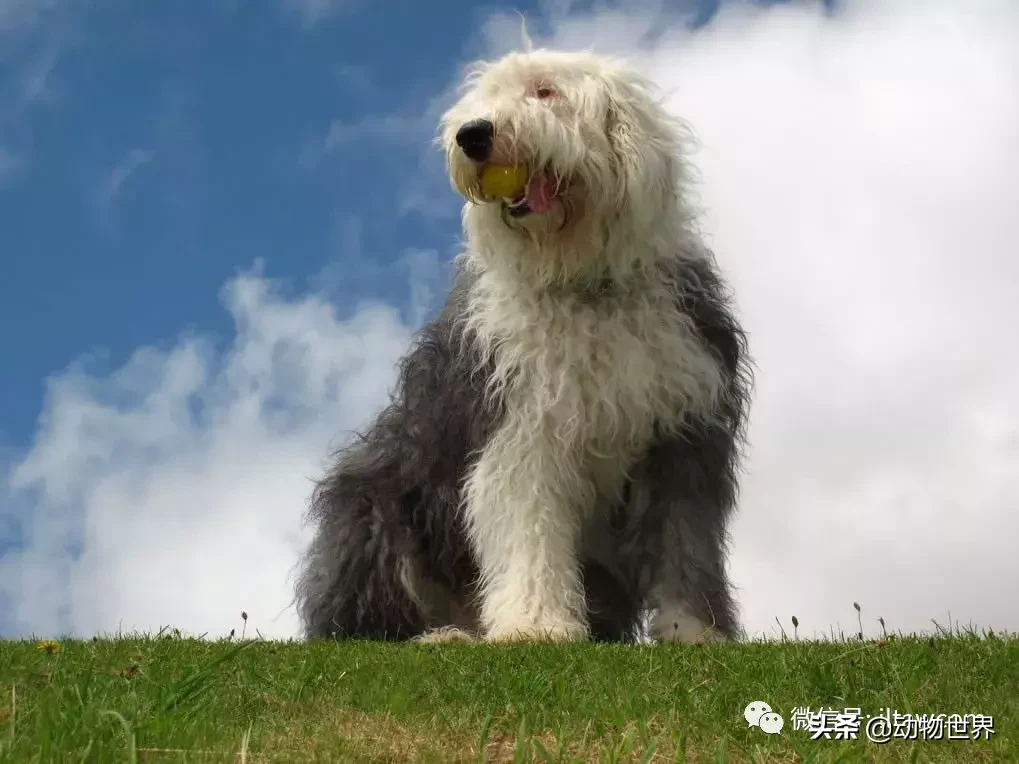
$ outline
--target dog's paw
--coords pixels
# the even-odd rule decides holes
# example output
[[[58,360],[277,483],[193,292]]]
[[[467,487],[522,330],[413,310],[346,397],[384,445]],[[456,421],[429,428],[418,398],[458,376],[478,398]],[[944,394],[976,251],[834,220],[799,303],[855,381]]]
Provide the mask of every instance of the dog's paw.
[[[587,626],[579,621],[565,620],[552,622],[544,621],[536,623],[518,623],[495,626],[488,631],[485,638],[488,642],[510,643],[515,642],[575,642],[588,640],[589,632]]]
[[[414,638],[413,641],[420,644],[444,644],[457,642],[464,643],[478,641],[478,638],[470,632],[453,626],[447,626],[430,630]]]
[[[671,609],[657,613],[651,624],[651,637],[658,643],[677,643],[702,645],[720,643],[729,641],[727,637],[719,631],[711,624],[689,614],[683,608]]]
[[[711,626],[700,626],[697,630],[685,629],[674,624],[671,630],[662,629],[656,631],[653,635],[655,641],[661,643],[671,643],[703,645],[723,643],[730,640]]]

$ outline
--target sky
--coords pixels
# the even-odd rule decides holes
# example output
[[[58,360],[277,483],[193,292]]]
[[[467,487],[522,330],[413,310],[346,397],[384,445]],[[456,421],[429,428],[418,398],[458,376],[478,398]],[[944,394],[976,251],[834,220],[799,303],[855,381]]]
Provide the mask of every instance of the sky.
[[[226,635],[248,613],[247,631],[284,639],[300,631],[292,605],[293,568],[311,530],[301,522],[313,481],[326,467],[328,454],[383,405],[412,334],[440,305],[460,239],[459,208],[432,138],[465,63],[519,48],[521,12],[538,44],[621,54],[657,82],[670,108],[696,130],[702,227],[737,295],[758,368],[748,456],[730,566],[747,633],[774,638],[796,615],[801,637],[844,632],[866,631],[928,631],[950,624],[1019,631],[1019,505],[1019,355],[1019,217],[1019,7],[1011,0],[843,0],[838,3],[663,2],[367,3],[362,0],[214,0],[201,4],[134,4],[119,0],[0,0],[0,636],[84,636],[175,627],[192,634]]]

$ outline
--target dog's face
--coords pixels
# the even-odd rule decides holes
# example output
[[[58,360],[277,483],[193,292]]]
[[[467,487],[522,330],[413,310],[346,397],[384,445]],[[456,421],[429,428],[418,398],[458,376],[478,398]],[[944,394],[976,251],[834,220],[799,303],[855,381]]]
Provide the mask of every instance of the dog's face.
[[[669,117],[641,78],[618,63],[589,54],[535,51],[511,54],[498,62],[478,64],[466,77],[461,98],[442,118],[440,141],[445,149],[452,183],[470,202],[467,214],[484,216],[486,225],[503,225],[510,230],[552,236],[598,221],[627,220],[635,225],[665,214],[664,206],[675,193],[679,123]],[[489,164],[526,167],[526,186],[511,197],[491,197],[482,189],[481,174]]]

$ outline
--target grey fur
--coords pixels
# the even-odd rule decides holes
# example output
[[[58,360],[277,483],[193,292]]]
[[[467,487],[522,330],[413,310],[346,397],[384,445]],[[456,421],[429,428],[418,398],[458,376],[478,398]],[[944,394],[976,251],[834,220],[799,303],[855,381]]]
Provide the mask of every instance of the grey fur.
[[[297,586],[298,611],[308,637],[407,639],[439,626],[476,627],[475,593],[478,571],[460,513],[460,490],[470,467],[503,415],[483,394],[491,370],[461,332],[471,286],[468,275],[461,272],[441,314],[421,331],[410,354],[404,359],[392,400],[370,428],[340,453],[332,470],[314,491],[310,515],[318,530],[303,563]],[[676,299],[695,324],[706,347],[714,353],[726,375],[727,387],[715,417],[691,422],[679,437],[659,437],[632,472],[624,500],[600,526],[585,529],[583,569],[592,637],[601,640],[633,640],[646,610],[665,598],[685,603],[694,614],[731,638],[738,630],[737,614],[725,568],[728,521],[736,505],[739,466],[752,381],[746,341],[713,258],[677,259],[669,282],[680,285]],[[590,299],[614,299],[610,291]]]

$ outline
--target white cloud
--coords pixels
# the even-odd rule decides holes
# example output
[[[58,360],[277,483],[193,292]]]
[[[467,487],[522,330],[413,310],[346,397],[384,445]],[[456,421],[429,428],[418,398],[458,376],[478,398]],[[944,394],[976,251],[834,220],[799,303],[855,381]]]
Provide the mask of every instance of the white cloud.
[[[19,32],[35,24],[43,15],[59,6],[61,0],[0,0],[0,33],[11,32]]]
[[[450,193],[450,184],[444,168],[444,158],[434,145],[437,124],[441,115],[456,99],[456,82],[451,82],[437,94],[424,98],[409,109],[397,113],[381,115],[368,115],[353,121],[339,119],[331,122],[324,136],[306,141],[298,157],[298,164],[305,169],[314,169],[326,158],[350,150],[351,146],[368,141],[381,141],[391,148],[401,146],[413,152],[405,163],[394,206],[398,215],[416,213],[426,217],[452,220],[458,217],[461,205],[457,197]]]
[[[225,287],[224,300],[236,323],[236,335],[222,352],[206,337],[184,337],[168,351],[143,347],[124,367],[110,373],[88,373],[82,362],[49,380],[45,410],[33,450],[11,473],[11,509],[28,506],[25,549],[0,558],[0,601],[7,596],[8,630],[49,634],[69,630],[79,634],[176,626],[193,632],[222,634],[239,624],[239,611],[250,613],[249,627],[272,637],[296,633],[290,574],[306,536],[301,522],[312,479],[320,474],[329,450],[383,401],[396,361],[410,340],[410,329],[391,306],[366,303],[348,320],[338,320],[332,305],[315,295],[289,298],[258,272],[240,276]]]
[[[444,155],[435,147],[436,128],[442,113],[455,102],[458,82],[450,83],[440,92],[428,100],[423,110],[427,132],[423,128],[419,135],[419,143],[424,149],[419,155],[414,172],[410,173],[400,191],[400,197],[396,202],[397,211],[401,215],[412,213],[435,219],[457,220],[462,206],[462,198],[450,193],[450,182],[446,172]]]
[[[1012,550],[1019,531],[1015,504],[1019,489],[1019,363],[1011,350],[1019,333],[1019,232],[1019,101],[1019,8],[1009,1],[974,3],[856,0],[832,20],[808,3],[766,9],[733,3],[711,26],[695,34],[671,29],[650,44],[633,32],[658,26],[633,19],[625,25],[597,16],[561,23],[552,42],[572,46],[597,36],[603,48],[630,55],[663,87],[674,110],[692,122],[704,145],[698,154],[705,229],[736,288],[759,364],[758,393],[752,419],[752,451],[733,548],[733,568],[748,630],[775,632],[774,617],[799,616],[802,633],[857,628],[853,600],[862,604],[866,630],[874,634],[878,615],[893,629],[931,629],[930,618],[1019,630],[1019,561]]]
[[[730,7],[711,26],[695,34],[664,26],[654,10],[558,19],[553,25],[555,43],[611,49],[634,56],[667,91],[674,108],[693,123],[705,144],[698,156],[707,232],[736,287],[758,360],[759,384],[751,431],[753,446],[733,548],[733,565],[748,630],[766,632],[795,613],[804,633],[856,628],[852,601],[861,603],[868,632],[880,614],[891,629],[925,629],[948,617],[1000,628],[1018,629],[1015,497],[1019,492],[1019,363],[1008,349],[1019,335],[1019,184],[1019,12],[1009,0],[979,3],[856,0],[831,20],[806,3],[784,8]],[[341,321],[317,295],[287,297],[256,274],[239,277],[225,292],[238,332],[222,350],[202,338],[185,338],[169,351],[142,350],[126,368],[105,374],[74,368],[51,379],[47,407],[33,450],[13,471],[14,502],[30,503],[27,550],[0,559],[0,595],[11,599],[20,628],[46,632],[69,625],[80,633],[172,623],[192,631],[226,632],[244,608],[267,635],[294,633],[289,574],[302,540],[300,519],[311,481],[324,464],[328,443],[377,408],[411,332],[395,311],[375,304]],[[411,255],[406,267],[428,266],[428,256]],[[519,18],[505,32],[519,42]]]
[[[374,80],[368,67],[359,65],[349,64],[338,64],[332,67],[332,71],[338,82],[356,92],[367,92],[372,90],[375,85]]]
[[[399,114],[367,115],[354,121],[336,120],[331,122],[324,137],[307,141],[302,149],[298,164],[307,169],[315,167],[325,158],[371,141],[380,141],[392,144],[419,144],[432,126],[421,115]]]
[[[59,62],[60,56],[60,50],[57,44],[51,42],[48,46],[39,51],[27,64],[21,78],[21,85],[22,97],[26,102],[49,101],[53,98],[51,82],[51,77]]]
[[[124,202],[130,200],[137,187],[138,176],[144,168],[156,159],[157,153],[150,149],[133,148],[123,153],[116,163],[108,170],[104,172],[94,188],[90,200],[96,213],[96,222],[106,235],[115,237],[119,234],[120,210]]]
[[[103,178],[96,191],[96,199],[99,204],[104,207],[110,204],[120,192],[129,179],[136,174],[139,169],[152,162],[156,154],[150,149],[130,149]]]
[[[24,158],[0,146],[0,183],[13,176],[24,166]]]
[[[352,3],[348,0],[282,0],[283,7],[288,12],[297,16],[304,27],[309,28],[317,25],[338,13],[349,8]]]
[[[0,0],[0,57],[4,61],[0,71],[0,182],[2,188],[27,172],[33,158],[31,144],[31,118],[40,106],[58,104],[61,91],[55,73],[62,54],[69,43],[69,31],[74,25],[74,9],[62,0]]]

